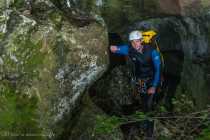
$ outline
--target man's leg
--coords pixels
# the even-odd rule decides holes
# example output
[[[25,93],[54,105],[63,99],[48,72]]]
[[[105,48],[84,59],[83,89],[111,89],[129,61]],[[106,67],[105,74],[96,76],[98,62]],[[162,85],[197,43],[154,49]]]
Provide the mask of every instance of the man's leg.
[[[147,126],[146,133],[146,140],[153,140],[154,136],[153,138],[154,128],[154,120],[146,120],[147,122],[146,121]],[[154,104],[156,96],[156,92],[155,94],[149,95],[147,93],[146,107],[147,105],[147,112],[149,112],[153,110],[154,108]]]
[[[148,112],[149,110],[148,109],[148,105],[147,101],[148,99],[148,95],[146,94],[141,94],[141,103],[143,111],[144,112]]]
[[[148,111],[152,111],[154,108],[154,106],[155,94],[151,94],[153,95],[146,95],[148,96],[147,99],[147,103],[146,101],[147,105]]]
[[[153,110],[154,106],[155,94],[151,95],[146,94],[142,94],[141,97],[142,107],[144,112],[149,112]]]

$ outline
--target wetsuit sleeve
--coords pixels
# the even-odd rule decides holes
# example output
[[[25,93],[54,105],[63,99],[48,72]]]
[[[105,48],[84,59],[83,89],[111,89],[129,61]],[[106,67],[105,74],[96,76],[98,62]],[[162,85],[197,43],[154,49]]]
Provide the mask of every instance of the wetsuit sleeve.
[[[161,59],[160,54],[157,50],[153,50],[152,53],[152,59],[154,66],[154,72],[155,70],[152,84],[153,87],[157,87],[160,82],[161,72]]]
[[[128,55],[129,50],[129,46],[127,45],[121,45],[116,47],[119,49],[114,53],[124,55]]]

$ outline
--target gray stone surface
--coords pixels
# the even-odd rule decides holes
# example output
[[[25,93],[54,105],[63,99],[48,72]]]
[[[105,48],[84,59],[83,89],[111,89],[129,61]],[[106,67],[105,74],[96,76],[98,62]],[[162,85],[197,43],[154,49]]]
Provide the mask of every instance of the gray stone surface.
[[[22,111],[20,114],[29,116],[27,120],[31,124],[38,133],[45,133],[52,132],[54,138],[62,134],[66,131],[64,126],[68,123],[75,109],[79,104],[85,90],[102,75],[107,68],[108,62],[107,47],[108,43],[107,36],[107,32],[105,27],[99,23],[93,22],[86,26],[80,27],[73,25],[50,1],[44,0],[46,1],[34,1],[32,12],[26,12],[19,6],[17,10],[18,5],[17,1],[10,8],[1,10],[0,31],[0,59],[0,86],[2,96],[6,96],[5,100],[0,98],[0,102],[7,107],[0,109],[2,121],[12,121],[11,125],[7,126],[5,122],[0,131],[8,131],[17,130],[19,134],[24,133],[33,133],[33,130],[24,125],[18,120],[12,119],[12,114],[6,111],[10,107],[6,105],[14,104],[15,107],[18,103],[24,111],[32,101],[30,100],[34,99],[34,108],[29,107],[29,113]],[[25,108],[21,100],[17,102],[9,99],[11,98],[22,98],[23,96],[26,103]],[[14,109],[14,114],[17,114],[18,110],[12,107],[11,109]],[[16,124],[17,128],[13,128],[12,124]],[[28,131],[22,131],[28,128]]]

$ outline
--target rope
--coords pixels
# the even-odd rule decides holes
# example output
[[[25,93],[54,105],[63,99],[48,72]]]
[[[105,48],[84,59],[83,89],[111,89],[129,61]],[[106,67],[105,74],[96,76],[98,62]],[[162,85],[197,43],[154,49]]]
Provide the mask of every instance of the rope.
[[[149,117],[147,116],[139,119],[129,118],[128,117],[127,122],[119,124],[122,125],[124,125],[129,123],[133,123],[145,120],[155,120],[162,119],[160,120],[165,119],[203,119],[210,120],[210,116],[193,116],[191,115],[196,115],[202,113],[209,113],[210,115],[210,108],[208,109],[197,112],[194,112],[187,115],[171,116],[163,116]]]

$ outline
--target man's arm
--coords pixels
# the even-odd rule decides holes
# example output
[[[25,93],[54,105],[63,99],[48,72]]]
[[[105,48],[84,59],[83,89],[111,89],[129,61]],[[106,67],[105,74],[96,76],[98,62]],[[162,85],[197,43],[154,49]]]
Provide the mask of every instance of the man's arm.
[[[149,88],[147,92],[149,93],[147,94],[155,94],[156,92],[156,88],[159,84],[160,83],[161,71],[161,61],[160,54],[157,50],[153,50],[152,53],[152,59],[154,66],[154,75],[152,83],[152,87]]]
[[[154,66],[154,75],[152,85],[153,87],[157,87],[160,82],[161,74],[161,59],[160,54],[157,50],[153,50],[152,53],[152,59]]]
[[[124,55],[128,55],[129,46],[127,45],[123,45],[117,46],[111,45],[110,48],[111,52],[114,53]]]

